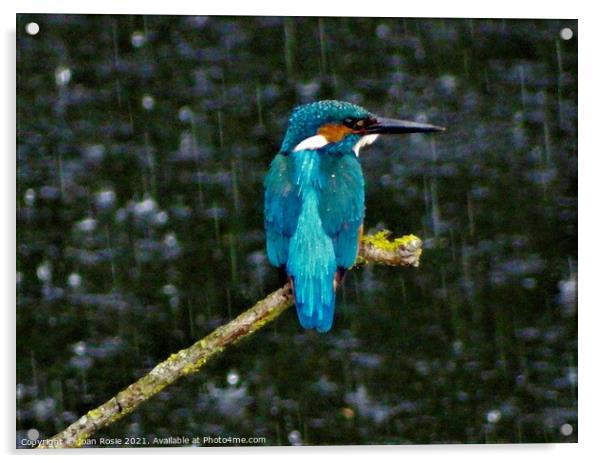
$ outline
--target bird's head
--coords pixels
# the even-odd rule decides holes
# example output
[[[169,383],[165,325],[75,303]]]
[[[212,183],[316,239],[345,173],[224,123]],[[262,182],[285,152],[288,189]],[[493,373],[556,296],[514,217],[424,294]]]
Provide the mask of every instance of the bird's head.
[[[288,123],[288,127],[280,150],[282,154],[308,149],[318,149],[330,146],[337,148],[347,147],[354,150],[357,156],[361,147],[372,142],[381,134],[396,134],[422,132],[436,132],[445,130],[444,128],[428,124],[380,117],[373,114],[361,107],[350,103],[333,100],[324,100],[296,107],[290,117]]]

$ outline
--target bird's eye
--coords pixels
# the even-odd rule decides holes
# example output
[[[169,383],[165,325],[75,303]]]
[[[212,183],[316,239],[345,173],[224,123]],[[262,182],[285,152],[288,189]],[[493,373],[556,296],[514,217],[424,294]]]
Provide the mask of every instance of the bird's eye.
[[[354,130],[359,130],[363,129],[367,125],[367,121],[364,119],[358,118],[348,117],[343,120],[343,123],[345,126]]]
[[[347,127],[351,128],[355,128],[354,127],[357,122],[357,119],[350,117],[348,117],[343,120],[343,124]]]

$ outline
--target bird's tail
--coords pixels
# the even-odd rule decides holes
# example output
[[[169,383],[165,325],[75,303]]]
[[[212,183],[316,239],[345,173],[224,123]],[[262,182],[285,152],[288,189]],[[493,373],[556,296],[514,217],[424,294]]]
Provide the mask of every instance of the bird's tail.
[[[336,259],[332,241],[323,229],[318,210],[318,200],[316,192],[312,190],[304,196],[302,209],[298,221],[296,230],[290,241],[287,266],[287,272],[292,279],[297,312],[300,323],[305,328],[314,328],[321,332],[329,331],[333,321],[335,302],[335,293],[334,282],[336,270]]]

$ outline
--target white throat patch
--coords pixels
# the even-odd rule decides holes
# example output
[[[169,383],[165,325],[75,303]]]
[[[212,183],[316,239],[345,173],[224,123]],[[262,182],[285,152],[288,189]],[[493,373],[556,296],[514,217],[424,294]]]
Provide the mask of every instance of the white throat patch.
[[[293,148],[293,152],[305,150],[313,150],[321,148],[327,145],[330,142],[322,135],[317,135],[306,138]]]
[[[373,134],[369,135],[364,136],[354,145],[353,150],[355,153],[357,157],[359,157],[360,151],[361,148],[367,145],[371,144],[378,138],[379,134]]]

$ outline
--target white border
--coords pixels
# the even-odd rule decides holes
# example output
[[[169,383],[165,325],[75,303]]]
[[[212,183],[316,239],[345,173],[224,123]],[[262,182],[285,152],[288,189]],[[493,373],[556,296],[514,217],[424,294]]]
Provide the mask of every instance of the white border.
[[[522,0],[507,0],[492,5],[488,2],[460,0],[451,2],[442,0],[391,2],[370,3],[363,0],[332,0],[327,2],[319,0],[306,0],[295,2],[256,0],[248,2],[229,0],[222,0],[218,2],[186,1],[153,2],[141,0],[105,0],[101,2],[73,0],[22,0],[17,2],[18,12],[108,13],[115,14],[149,14],[256,15],[329,16],[432,17],[471,17],[489,18],[494,17],[517,18],[576,18],[579,11],[585,11],[577,6],[580,2],[546,1],[544,5],[531,4]]]
[[[3,450],[11,462],[14,457],[14,407],[15,349],[14,344],[15,192],[15,98],[14,94],[15,76],[15,13],[22,12],[164,14],[229,14],[234,15],[369,16],[554,18],[579,18],[579,241],[579,444],[556,445],[377,447],[284,448],[203,449],[199,450],[175,449],[149,449],[144,451],[98,450],[47,452],[54,459],[84,458],[88,461],[104,461],[109,456],[118,460],[134,452],[147,461],[164,461],[166,454],[177,454],[182,460],[219,459],[258,462],[287,460],[306,463],[308,458],[342,456],[345,460],[363,462],[373,453],[382,461],[415,460],[488,463],[540,459],[548,462],[591,461],[600,455],[601,384],[600,335],[602,304],[596,290],[600,286],[602,258],[600,251],[599,220],[601,215],[600,162],[602,155],[599,138],[602,106],[599,89],[601,85],[600,45],[600,16],[592,1],[560,1],[530,2],[514,0],[491,2],[460,0],[395,1],[387,2],[302,0],[294,3],[256,0],[248,2],[222,0],[218,2],[192,1],[105,0],[101,2],[81,0],[75,1],[32,0],[1,4],[3,71],[0,75],[2,96],[0,139],[4,144],[2,159],[4,180],[1,193],[2,217],[5,221],[2,227],[3,294],[6,298],[3,343],[5,374],[0,384],[6,412],[0,421]],[[20,451],[19,454],[34,455],[33,451]]]

